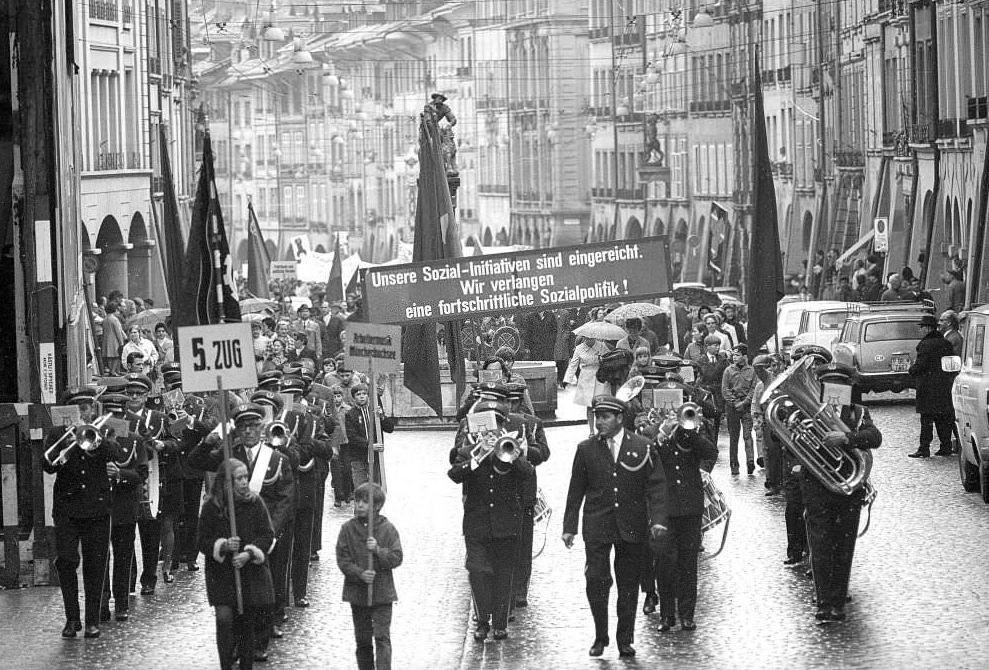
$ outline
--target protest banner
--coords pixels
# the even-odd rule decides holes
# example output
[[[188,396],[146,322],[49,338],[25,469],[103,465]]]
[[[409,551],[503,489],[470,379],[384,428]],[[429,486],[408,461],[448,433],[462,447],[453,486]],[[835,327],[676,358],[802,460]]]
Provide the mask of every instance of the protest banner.
[[[664,236],[567,247],[540,249],[487,256],[472,256],[446,260],[374,267],[367,271],[364,288],[369,321],[379,323],[408,323],[455,319],[509,311],[530,311],[638,300],[667,295],[672,292],[668,239]]]
[[[289,280],[296,279],[296,275],[297,261],[271,261],[269,272],[269,276],[271,280]]]

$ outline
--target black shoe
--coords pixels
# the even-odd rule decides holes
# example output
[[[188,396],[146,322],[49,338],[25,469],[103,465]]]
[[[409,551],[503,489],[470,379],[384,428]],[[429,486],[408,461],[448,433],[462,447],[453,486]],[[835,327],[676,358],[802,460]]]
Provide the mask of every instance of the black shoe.
[[[154,595],[155,591],[155,585],[142,585],[140,593],[142,595]]]
[[[671,616],[669,617],[662,617],[661,623],[657,628],[658,631],[663,632],[667,632],[671,630],[675,627],[676,623],[676,618]]]
[[[190,572],[194,572],[199,570],[199,567],[195,561],[190,561],[187,565],[187,570]]]
[[[278,622],[283,623],[288,620],[288,614],[284,609],[280,609],[276,614],[275,618]]]
[[[84,638],[96,638],[100,637],[100,630],[98,626],[94,625],[88,625],[85,627]]]
[[[508,639],[508,634],[507,630],[503,629],[495,629],[492,634],[493,639],[498,641]]]
[[[755,468],[755,463],[752,461],[748,461],[747,464],[747,474],[751,476],[754,472]]]
[[[589,656],[594,657],[600,657],[603,653],[604,649],[608,644],[608,640],[596,639],[593,643],[589,650]]]
[[[313,551],[310,556],[309,560],[312,562],[316,562],[320,560],[320,558],[317,551]]]
[[[284,634],[280,627],[276,625],[272,625],[271,632],[271,637],[274,639],[282,639],[284,636]]]
[[[783,563],[786,566],[793,566],[797,565],[803,561],[802,557],[791,556],[784,560]]]
[[[174,582],[174,575],[169,571],[163,571],[162,575],[164,583],[169,584]]]
[[[254,653],[254,659],[253,657],[254,662],[267,662],[269,657],[267,651],[258,649]]]
[[[832,616],[832,612],[831,608],[824,606],[819,606],[814,617],[818,620],[822,621],[826,621],[831,620]]]
[[[178,560],[171,560],[170,571],[174,572],[178,570],[180,566],[180,561]]]
[[[764,468],[764,458],[761,456],[756,458],[756,463],[760,468]]]
[[[843,606],[841,607],[836,606],[831,608],[830,613],[830,619],[837,621],[842,621],[846,619],[846,614]]]
[[[490,626],[486,623],[477,625],[473,634],[474,640],[478,642],[483,642],[487,637],[490,630]]]
[[[340,501],[334,501],[334,507],[337,508],[341,508],[343,505],[344,504]]]
[[[108,622],[111,620],[112,616],[111,612],[108,607],[101,610],[99,618],[100,622]]]
[[[619,657],[628,658],[635,657],[636,653],[634,647],[630,644],[619,644],[618,647],[619,653]]]
[[[528,608],[528,603],[527,598],[523,597],[515,597],[515,608]]]
[[[918,449],[917,451],[908,455],[911,458],[929,458],[930,454],[929,450]]]
[[[115,620],[119,622],[126,622],[129,618],[129,614],[127,610],[117,610],[114,616]]]
[[[78,632],[81,628],[81,621],[68,620],[66,623],[61,633],[62,638],[75,638]]]
[[[768,497],[779,495],[781,492],[781,488],[773,486],[768,489],[764,495]]]
[[[307,608],[310,606],[310,602],[305,596],[300,598],[296,598],[294,604],[295,608]]]
[[[656,606],[658,603],[658,598],[655,593],[647,593],[643,605],[642,612],[646,615],[653,614],[656,610]]]
[[[731,475],[736,476],[740,474],[739,468],[738,467],[734,467],[732,468],[731,469]]]
[[[692,631],[696,629],[696,624],[692,618],[687,619],[683,619],[681,623],[681,629],[687,631]]]
[[[936,456],[943,456],[945,457],[954,455],[952,454],[954,453],[950,450],[940,449],[933,454]]]

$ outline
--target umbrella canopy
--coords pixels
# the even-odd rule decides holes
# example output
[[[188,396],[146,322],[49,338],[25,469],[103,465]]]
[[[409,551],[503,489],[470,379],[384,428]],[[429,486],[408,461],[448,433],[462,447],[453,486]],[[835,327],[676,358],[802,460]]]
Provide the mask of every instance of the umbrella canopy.
[[[628,336],[623,328],[606,321],[593,321],[584,324],[573,330],[574,335],[584,337],[606,340],[619,340]]]
[[[124,327],[128,329],[134,325],[138,325],[141,328],[152,328],[158,323],[163,323],[169,318],[171,313],[169,308],[153,308],[144,310],[127,319]]]
[[[694,287],[678,287],[674,288],[674,299],[681,301],[690,306],[703,306],[716,307],[721,305],[723,299],[718,294],[706,288]]]
[[[246,314],[263,312],[267,311],[269,315],[274,313],[278,307],[278,303],[272,300],[259,298],[248,298],[240,301],[240,306],[242,315]]]
[[[650,303],[638,302],[625,304],[617,308],[605,316],[605,320],[614,323],[620,323],[630,318],[644,318],[656,315],[661,313],[668,312],[668,309],[664,310],[661,306]]]

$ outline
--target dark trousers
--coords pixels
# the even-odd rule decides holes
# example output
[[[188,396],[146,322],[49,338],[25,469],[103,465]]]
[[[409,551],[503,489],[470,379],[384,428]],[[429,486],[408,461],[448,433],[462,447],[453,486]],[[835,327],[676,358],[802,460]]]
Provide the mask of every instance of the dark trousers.
[[[569,358],[566,360],[559,360],[555,361],[556,366],[557,370],[558,383],[562,383],[564,379],[567,368],[569,364]]]
[[[159,557],[161,534],[161,524],[157,518],[138,521],[137,526],[141,544],[142,568],[140,575],[140,582],[143,587],[155,587],[157,580],[157,565]],[[132,573],[132,586],[137,574],[135,556],[134,569]]]
[[[528,589],[532,571],[532,551],[534,536],[534,521],[532,508],[528,508],[524,512],[520,530],[518,553],[515,575],[513,579],[513,590],[515,598],[522,599],[527,599]]]
[[[85,625],[98,625],[110,536],[110,516],[93,518],[80,518],[62,517],[55,520],[56,568],[62,593],[66,620],[81,621],[78,597],[79,590],[77,572],[80,561],[80,544],[85,600]]]
[[[815,481],[808,482],[806,477],[802,483],[806,508],[806,519],[818,607],[843,607],[845,603],[856,541],[862,502],[856,497],[849,498],[831,493]]]
[[[297,600],[307,596],[309,561],[312,549],[313,526],[315,517],[315,512],[314,508],[296,510],[293,547],[290,574],[293,597]]]
[[[512,580],[519,542],[517,537],[480,539],[465,537],[466,553],[466,566],[474,599],[479,626],[491,625],[496,630],[507,629],[509,609],[512,596]]]
[[[787,559],[800,560],[807,550],[807,538],[806,525],[804,517],[804,503],[798,476],[788,472],[785,476],[783,482],[783,491],[786,503],[784,516],[787,536]],[[787,459],[784,467],[788,469],[792,463]]]
[[[368,471],[368,462],[366,459],[362,460],[353,460],[349,461],[353,487],[355,489],[362,484],[369,482]],[[374,473],[373,482],[380,485],[381,481],[380,459],[375,458],[374,465]]]
[[[225,606],[217,607],[215,616],[216,628],[216,638],[221,670],[231,670],[239,659],[239,670],[251,670],[253,666],[255,643],[255,637],[258,619],[263,616],[262,611],[256,607],[245,605],[243,615],[237,615],[235,607]]]
[[[634,640],[634,628],[641,572],[648,548],[645,544],[620,541],[616,543],[589,541],[585,540],[585,591],[594,621],[596,640],[608,641],[608,598],[613,582],[609,563],[612,547],[614,547],[614,571],[617,584],[617,619],[616,640],[618,644],[631,644]]]
[[[940,444],[940,448],[947,450],[952,448],[952,441],[954,426],[954,415],[950,413],[945,413],[941,414],[921,414],[920,445],[920,451],[924,451],[929,452],[932,441],[935,427]]]
[[[697,596],[697,570],[698,556],[701,539],[701,515],[696,515],[669,517],[669,530],[660,540],[656,547],[656,577],[661,616],[670,617],[677,613],[681,620],[693,619]]]
[[[176,546],[175,555],[180,561],[195,562],[198,552],[196,548],[196,535],[204,481],[200,477],[196,479],[184,479],[182,487],[183,497],[183,511],[179,518],[176,530]]]
[[[391,670],[391,659],[392,653],[390,637],[390,628],[392,616],[392,603],[367,607],[351,603],[352,614],[356,644],[356,654],[358,670]]]
[[[105,563],[104,599],[107,608],[112,588],[116,611],[126,611],[129,607],[129,593],[131,589],[136,530],[136,523],[112,524],[110,535],[112,554],[112,579],[111,576],[109,555]]]
[[[314,515],[312,524],[311,541],[311,552],[315,552],[322,549],[322,523],[324,511],[324,506],[326,494],[326,482],[330,472],[330,467],[327,463],[316,475],[316,479],[314,505]]]
[[[772,488],[781,487],[783,482],[783,458],[782,447],[777,437],[768,426],[764,424],[763,429],[763,439],[765,451],[766,484],[767,488]]]
[[[754,454],[752,432],[752,418],[749,410],[743,411],[736,410],[730,403],[726,407],[726,414],[729,437],[729,458],[730,468],[734,472],[739,470],[738,450],[739,436],[743,439],[747,463],[754,462]]]
[[[342,456],[338,457],[334,457],[330,462],[331,483],[334,493],[334,498],[336,502],[343,503],[352,498],[353,490],[353,482],[350,471],[349,462]]]
[[[272,627],[276,621],[280,622],[285,608],[288,589],[292,554],[294,542],[294,525],[291,523],[277,536],[275,548],[268,556],[273,582],[275,603],[262,609],[255,621],[256,641],[257,648],[261,650],[267,650],[271,637]]]

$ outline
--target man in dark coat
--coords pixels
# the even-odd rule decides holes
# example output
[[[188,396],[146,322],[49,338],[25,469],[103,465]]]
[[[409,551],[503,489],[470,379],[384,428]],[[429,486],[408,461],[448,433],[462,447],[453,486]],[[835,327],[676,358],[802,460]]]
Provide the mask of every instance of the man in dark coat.
[[[611,396],[599,396],[592,401],[597,434],[579,443],[575,454],[564,517],[562,540],[569,549],[576,538],[580,508],[583,503],[583,534],[586,560],[585,567],[586,593],[595,625],[595,639],[588,653],[593,657],[601,656],[608,643],[608,601],[612,580],[609,559],[614,547],[615,581],[618,589],[616,638],[620,657],[634,657],[634,628],[641,571],[645,562],[649,539],[664,534],[667,528],[667,490],[664,469],[646,439],[625,430],[626,403]]]
[[[557,318],[552,311],[544,310],[527,315],[523,322],[523,340],[525,345],[529,350],[529,360],[542,361],[555,360],[555,349],[557,334]]]
[[[704,339],[705,354],[699,362],[700,370],[698,385],[710,393],[714,405],[718,411],[717,415],[712,418],[713,424],[709,438],[717,444],[721,420],[725,407],[724,399],[722,393],[722,382],[725,371],[730,363],[727,357],[720,351],[721,341],[717,336],[707,335]]]
[[[942,357],[954,355],[953,347],[939,331],[937,319],[933,315],[925,314],[919,323],[924,335],[916,347],[917,357],[908,372],[916,384],[916,411],[921,416],[920,444],[916,452],[908,455],[913,458],[929,458],[934,428],[936,428],[940,445],[936,455],[947,456],[952,455],[952,438],[954,415],[951,393],[955,373],[943,372],[941,364]]]

